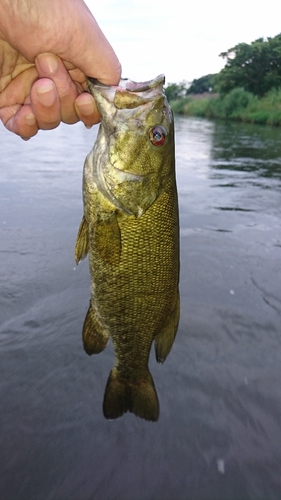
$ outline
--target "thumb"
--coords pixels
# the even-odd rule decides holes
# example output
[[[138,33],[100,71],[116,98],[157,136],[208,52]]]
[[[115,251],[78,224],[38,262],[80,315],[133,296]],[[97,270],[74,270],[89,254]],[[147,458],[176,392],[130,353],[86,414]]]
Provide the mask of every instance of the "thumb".
[[[102,83],[106,85],[117,85],[121,77],[121,65],[112,47],[89,10],[87,9],[83,16],[77,19],[75,33],[79,32],[79,37],[74,37],[68,49],[62,58],[66,61],[68,61],[78,68],[86,75],[97,79]]]

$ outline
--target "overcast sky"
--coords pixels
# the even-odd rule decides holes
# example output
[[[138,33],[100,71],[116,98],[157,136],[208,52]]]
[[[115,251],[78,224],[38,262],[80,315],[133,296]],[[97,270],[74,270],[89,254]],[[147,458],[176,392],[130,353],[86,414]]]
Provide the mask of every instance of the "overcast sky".
[[[219,57],[220,53],[241,42],[249,43],[260,37],[274,36],[281,33],[281,5],[280,0],[255,1],[251,0],[237,0],[233,1],[219,0],[195,0],[191,2],[186,0],[99,0],[86,0],[87,4],[119,57],[123,68],[123,76],[138,81],[150,79],[161,73],[166,74],[166,82],[178,82],[182,80],[191,81],[204,75],[218,72],[224,65],[223,59]]]

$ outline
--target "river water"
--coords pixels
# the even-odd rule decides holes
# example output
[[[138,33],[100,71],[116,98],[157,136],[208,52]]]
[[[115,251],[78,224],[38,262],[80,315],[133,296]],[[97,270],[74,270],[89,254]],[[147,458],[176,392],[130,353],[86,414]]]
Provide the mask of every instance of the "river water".
[[[27,143],[0,128],[0,371],[0,500],[279,500],[281,496],[281,172],[281,129],[187,118],[176,118],[176,149],[181,231],[181,321],[174,346],[163,367],[157,364],[152,351],[150,366],[160,400],[160,420],[152,424],[129,414],[112,422],[104,419],[102,413],[103,392],[113,361],[112,344],[99,356],[89,357],[84,353],[81,342],[81,330],[89,299],[89,275],[87,261],[76,267],[73,255],[77,229],[82,215],[81,179],[83,162],[94,141],[97,129],[87,130],[80,124],[71,127],[63,125],[51,132],[41,132]]]

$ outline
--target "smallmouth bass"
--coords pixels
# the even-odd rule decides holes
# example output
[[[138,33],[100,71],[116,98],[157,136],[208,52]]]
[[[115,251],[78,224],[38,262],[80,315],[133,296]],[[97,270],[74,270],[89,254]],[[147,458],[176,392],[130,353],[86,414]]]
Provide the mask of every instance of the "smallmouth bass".
[[[123,78],[116,87],[107,87],[92,79],[88,78],[88,90],[95,98],[101,117],[101,123],[96,141],[84,164],[83,187],[84,214],[79,228],[75,250],[75,259],[77,263],[89,254],[89,262],[91,278],[91,294],[90,305],[83,325],[83,342],[86,353],[90,355],[99,353],[105,348],[111,336],[115,352],[115,364],[108,378],[103,403],[104,417],[114,419],[129,411],[147,420],[156,421],[159,416],[159,403],[153,380],[148,368],[148,363],[152,342],[154,341],[157,362],[163,363],[170,351],[177,331],[179,318],[179,235],[178,204],[175,172],[174,131],[173,116],[163,89],[164,75],[148,82],[138,83]]]

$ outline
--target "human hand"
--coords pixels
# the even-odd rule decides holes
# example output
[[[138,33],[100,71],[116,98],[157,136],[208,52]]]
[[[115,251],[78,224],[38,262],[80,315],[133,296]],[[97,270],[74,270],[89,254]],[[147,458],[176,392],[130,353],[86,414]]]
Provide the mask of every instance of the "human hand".
[[[7,129],[27,139],[35,135],[39,129],[51,129],[57,127],[61,121],[68,123],[74,123],[81,119],[87,127],[99,122],[99,116],[93,97],[88,93],[82,91],[86,89],[86,75],[96,78],[102,83],[109,85],[118,84],[121,74],[121,68],[117,57],[85,4],[82,0],[12,0],[0,0],[0,117]]]

